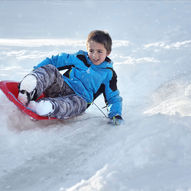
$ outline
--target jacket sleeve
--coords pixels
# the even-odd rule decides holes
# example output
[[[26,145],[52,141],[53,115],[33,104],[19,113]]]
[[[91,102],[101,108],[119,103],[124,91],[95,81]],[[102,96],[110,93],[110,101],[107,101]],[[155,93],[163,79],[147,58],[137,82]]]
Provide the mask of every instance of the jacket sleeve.
[[[75,60],[77,59],[75,54],[69,54],[64,53],[54,56],[50,57],[52,58],[47,58],[41,62],[36,66],[34,66],[34,69],[36,69],[36,68],[50,64],[54,65],[54,66],[59,69],[61,68],[65,68],[63,67],[68,66],[75,65],[73,64],[77,62]]]
[[[112,68],[111,71],[110,70],[108,78],[105,84],[105,95],[106,104],[108,105],[109,113],[108,115],[110,119],[111,118],[117,115],[121,116],[122,114],[122,99],[119,94],[119,90],[117,88],[117,76],[114,70]]]

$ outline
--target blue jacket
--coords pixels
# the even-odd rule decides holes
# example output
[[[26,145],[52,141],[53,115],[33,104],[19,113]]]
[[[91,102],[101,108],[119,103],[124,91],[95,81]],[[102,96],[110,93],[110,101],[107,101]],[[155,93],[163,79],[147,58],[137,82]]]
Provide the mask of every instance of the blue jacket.
[[[89,104],[93,102],[94,99],[102,93],[104,94],[105,101],[108,106],[109,110],[109,117],[112,118],[113,116],[120,115],[121,117],[122,107],[122,99],[119,95],[119,92],[117,88],[117,76],[113,68],[113,64],[111,60],[107,57],[103,63],[99,65],[94,65],[88,57],[88,52],[80,51],[75,54],[70,54],[62,53],[56,56],[52,56],[52,58],[47,58],[38,65],[33,68],[35,68],[43,66],[49,64],[53,65],[60,70],[68,69],[66,73],[63,76],[65,81],[74,91],[78,95],[84,98]]]

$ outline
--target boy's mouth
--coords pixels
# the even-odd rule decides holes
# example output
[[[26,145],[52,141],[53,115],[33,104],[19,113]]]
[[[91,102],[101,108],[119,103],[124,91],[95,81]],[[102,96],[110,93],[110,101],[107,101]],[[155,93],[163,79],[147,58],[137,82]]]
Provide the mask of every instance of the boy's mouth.
[[[99,59],[96,59],[95,61],[95,59],[92,61],[96,63],[99,62]]]

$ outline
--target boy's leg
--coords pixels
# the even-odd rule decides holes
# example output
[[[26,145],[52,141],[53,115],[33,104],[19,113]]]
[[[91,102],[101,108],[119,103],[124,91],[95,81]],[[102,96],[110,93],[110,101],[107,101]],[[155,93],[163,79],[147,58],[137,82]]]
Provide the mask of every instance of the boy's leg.
[[[63,96],[74,93],[74,92],[65,82],[62,76],[62,75],[55,66],[48,64],[50,65],[43,66],[39,68],[38,68],[32,72],[36,77],[38,82],[37,83],[37,93],[38,97],[44,92],[47,98],[48,97],[54,97]]]
[[[62,76],[56,67],[52,65],[47,65],[36,69],[26,76],[24,78],[21,82],[20,84],[19,95],[21,102],[23,97],[28,101],[22,101],[25,102],[29,102],[30,100],[34,100],[38,98],[43,92],[49,97],[54,97],[66,95],[74,93],[72,89],[65,83],[63,78],[62,77]],[[32,82],[32,87],[31,85]]]
[[[87,102],[82,98],[74,93],[74,92],[65,82],[57,68],[52,65],[47,65],[36,69],[24,78],[20,85],[20,88],[23,88],[25,84],[27,87],[27,78],[30,79],[29,83],[31,85],[31,80],[35,80],[35,83],[32,83],[33,85],[30,91],[28,92],[34,92],[28,101],[30,101],[28,106],[32,109],[38,114],[44,116],[57,117],[55,118],[62,119],[67,119],[78,115],[85,111],[87,107]],[[39,100],[39,102],[34,102],[29,100],[34,100],[40,96],[43,92],[46,94],[46,98]],[[20,89],[20,93],[22,93],[22,89]]]
[[[51,97],[41,99],[39,102],[30,102],[29,107],[34,110],[37,114],[44,116],[54,117],[60,119],[67,119],[78,115],[82,113],[86,110],[87,106],[87,102],[82,98],[79,96],[75,94],[70,94],[72,95],[62,96],[64,97],[49,98]],[[50,112],[48,112],[44,109],[48,106],[43,106],[43,104],[47,104],[48,102],[52,104],[52,107],[50,108]]]

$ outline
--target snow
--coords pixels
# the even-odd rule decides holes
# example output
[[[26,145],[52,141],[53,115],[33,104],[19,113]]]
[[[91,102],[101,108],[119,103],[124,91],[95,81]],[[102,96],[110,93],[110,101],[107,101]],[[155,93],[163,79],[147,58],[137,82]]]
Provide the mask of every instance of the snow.
[[[191,12],[191,2],[184,0],[169,1],[165,0],[109,1],[84,0],[80,1],[42,0],[38,1],[6,0],[0,2],[0,80],[11,80],[18,81],[31,70],[33,66],[49,56],[63,52],[72,53],[85,48],[85,40],[90,30],[99,29],[108,30],[113,39],[113,49],[110,57],[115,63],[114,67],[118,75],[118,87],[123,98],[123,116],[125,123],[117,127],[107,124],[107,120],[93,104],[82,116],[65,121],[32,121],[22,113],[0,92],[0,191],[120,191],[151,191],[155,190],[175,191],[187,191],[191,190],[191,86],[191,71],[190,67],[191,43],[191,26],[190,22]],[[103,98],[99,97],[96,101],[96,105],[104,106]]]

